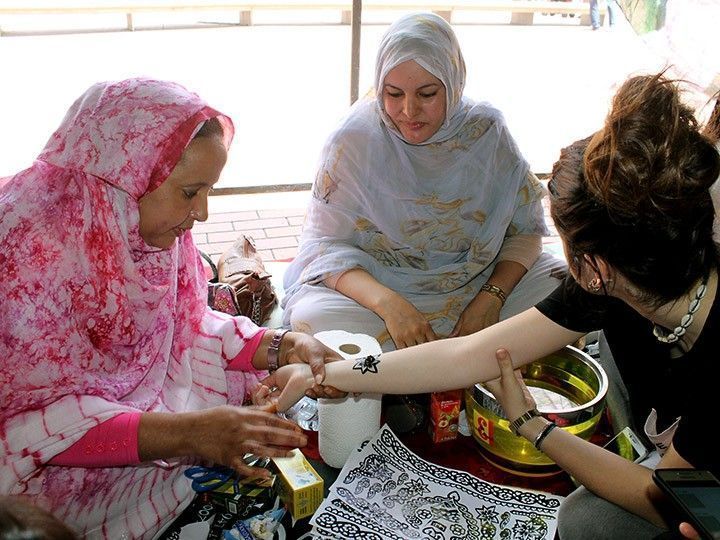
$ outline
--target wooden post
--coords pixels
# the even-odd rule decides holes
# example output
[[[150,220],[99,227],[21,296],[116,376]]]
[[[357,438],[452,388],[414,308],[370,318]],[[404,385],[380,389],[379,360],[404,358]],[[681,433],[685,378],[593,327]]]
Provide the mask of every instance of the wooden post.
[[[434,11],[434,13],[439,16],[443,18],[446,22],[451,23],[452,10],[438,10]]]
[[[252,24],[252,11],[248,9],[249,10],[241,10],[239,13],[239,24],[242,26],[251,26]]]
[[[511,24],[516,25],[532,25],[534,18],[534,12],[527,13],[513,12],[511,18]]]
[[[350,89],[350,105],[356,102],[359,96],[359,79],[360,57],[361,24],[362,12],[362,0],[353,0],[351,22],[351,66]]]

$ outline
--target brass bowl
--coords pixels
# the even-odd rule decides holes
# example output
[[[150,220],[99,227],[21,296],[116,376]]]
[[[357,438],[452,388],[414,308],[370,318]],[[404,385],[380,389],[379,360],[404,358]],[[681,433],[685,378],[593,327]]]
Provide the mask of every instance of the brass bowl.
[[[588,440],[595,430],[604,409],[608,385],[607,375],[599,363],[587,354],[574,347],[567,346],[560,350],[528,364],[521,369],[524,379],[537,403],[537,407],[543,417],[554,422],[562,429]],[[543,476],[557,473],[561,470],[545,454],[534,448],[533,444],[523,437],[514,435],[509,429],[509,422],[492,393],[481,384],[477,384],[473,387],[465,390],[466,413],[472,433],[486,457],[497,466],[514,473],[532,476]]]

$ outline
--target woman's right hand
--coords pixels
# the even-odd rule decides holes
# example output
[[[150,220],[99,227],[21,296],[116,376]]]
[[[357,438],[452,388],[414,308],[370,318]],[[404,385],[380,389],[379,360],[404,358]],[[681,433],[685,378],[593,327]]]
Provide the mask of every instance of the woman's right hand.
[[[377,281],[372,275],[362,268],[354,268],[343,273],[334,284],[335,290],[374,312],[378,316],[383,319],[389,335],[393,340],[397,349],[400,349],[438,339],[430,324],[423,315],[405,298],[400,294]]]
[[[215,463],[231,467],[241,474],[250,476],[267,475],[266,469],[250,467],[244,463],[243,456],[248,453],[266,457],[285,457],[293,449],[307,445],[307,438],[297,424],[277,416],[273,405],[258,407],[251,406],[241,407],[226,405],[195,412],[193,416],[192,431],[189,435],[193,454]]]
[[[485,386],[491,391],[495,398],[501,406],[508,419],[514,419],[519,417],[527,411],[536,407],[535,401],[524,381],[520,371],[513,368],[512,361],[509,352],[505,349],[500,349],[496,351],[496,358],[500,372],[500,377],[484,382]]]
[[[384,321],[390,336],[393,340],[397,349],[404,348],[438,339],[430,324],[423,315],[415,306],[400,295],[394,295],[392,299],[384,302],[381,310],[377,313]]]

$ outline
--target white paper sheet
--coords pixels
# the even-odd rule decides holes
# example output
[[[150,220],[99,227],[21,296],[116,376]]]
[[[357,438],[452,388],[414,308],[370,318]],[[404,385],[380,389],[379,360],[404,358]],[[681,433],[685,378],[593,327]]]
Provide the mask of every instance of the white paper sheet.
[[[553,539],[557,524],[557,513],[563,497],[540,492],[491,484],[464,472],[438,466],[421,459],[402,444],[387,426],[383,426],[374,439],[363,448],[352,453],[326,498],[311,520],[317,538],[341,538],[345,540],[407,540],[414,539],[481,540],[499,539],[528,540]]]

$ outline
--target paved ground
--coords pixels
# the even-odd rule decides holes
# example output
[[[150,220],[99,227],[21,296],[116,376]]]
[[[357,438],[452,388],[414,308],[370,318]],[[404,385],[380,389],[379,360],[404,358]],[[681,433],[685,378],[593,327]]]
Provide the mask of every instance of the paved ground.
[[[306,207],[310,196],[309,191],[300,192],[260,195],[228,195],[211,197],[209,205],[210,216],[206,223],[197,223],[193,229],[193,237],[198,247],[210,255],[215,262],[223,251],[229,248],[240,233],[253,237],[259,252],[265,261],[274,261],[292,259],[296,254]],[[552,234],[544,239],[546,250],[562,258],[562,247],[545,204],[547,222]]]
[[[192,230],[195,242],[199,248],[210,255],[216,263],[221,253],[230,247],[241,232],[255,239],[256,246],[264,261],[292,259],[296,254],[306,207],[310,192],[294,192],[270,195],[228,195],[211,197],[209,203],[210,218],[204,223],[196,223]]]

